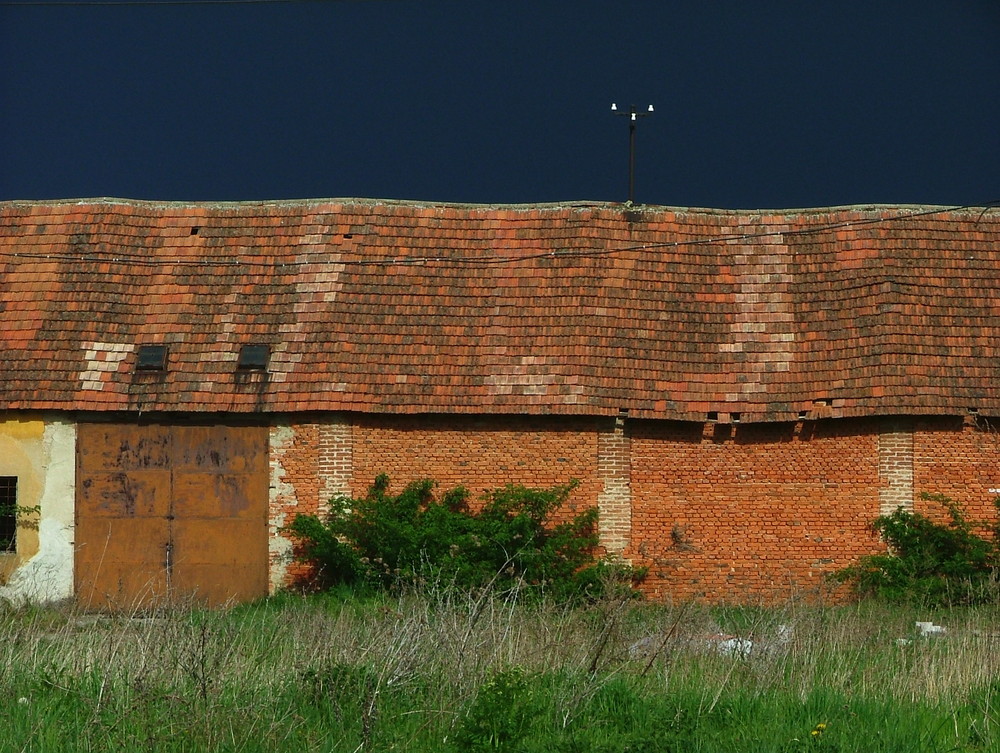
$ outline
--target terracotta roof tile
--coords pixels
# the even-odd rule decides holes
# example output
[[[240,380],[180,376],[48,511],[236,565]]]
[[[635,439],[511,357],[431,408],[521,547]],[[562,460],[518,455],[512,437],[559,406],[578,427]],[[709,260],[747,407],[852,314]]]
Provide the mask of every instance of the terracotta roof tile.
[[[837,415],[964,412],[1000,415],[997,357],[1000,218],[997,211],[902,207],[846,208],[786,212],[738,212],[589,205],[514,207],[458,207],[366,201],[334,201],[191,205],[95,200],[0,204],[0,309],[6,350],[0,365],[0,407],[92,410],[498,412],[610,414],[702,420],[708,412],[740,413],[743,421],[793,419],[820,399],[837,401]],[[259,386],[238,382],[234,362],[242,343],[270,344],[269,378]],[[134,371],[137,344],[170,342],[169,370],[152,378]]]

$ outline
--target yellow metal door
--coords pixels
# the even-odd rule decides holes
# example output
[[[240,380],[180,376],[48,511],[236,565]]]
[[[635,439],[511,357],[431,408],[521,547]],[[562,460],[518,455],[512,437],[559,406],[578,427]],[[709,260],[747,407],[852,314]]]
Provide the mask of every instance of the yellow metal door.
[[[76,591],[79,602],[86,608],[121,610],[147,608],[168,601],[192,601],[212,605],[257,598],[267,593],[267,431],[265,427],[107,424],[81,424],[78,428],[76,530]]]

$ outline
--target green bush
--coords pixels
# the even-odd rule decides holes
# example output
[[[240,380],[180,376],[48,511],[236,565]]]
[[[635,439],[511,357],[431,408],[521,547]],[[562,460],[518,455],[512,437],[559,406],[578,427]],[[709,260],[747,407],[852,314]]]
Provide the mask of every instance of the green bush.
[[[976,534],[976,528],[987,528],[968,521],[957,504],[943,495],[925,493],[922,498],[942,504],[948,514],[948,520],[940,524],[923,515],[899,508],[891,514],[879,516],[873,523],[873,530],[881,535],[888,547],[888,552],[864,557],[854,566],[839,571],[834,575],[838,580],[851,583],[858,594],[893,602],[913,602],[931,606],[945,606],[982,603],[995,600],[997,567],[1000,562],[996,526],[989,528],[992,534],[989,538]]]
[[[487,751],[505,751],[522,749],[522,742],[531,734],[533,724],[541,712],[539,705],[540,699],[535,697],[535,689],[521,668],[515,667],[498,671],[481,686],[472,702],[467,705],[459,719],[453,742],[454,747],[463,753],[479,753]]]
[[[527,586],[539,589],[559,600],[598,594],[614,567],[595,558],[598,543],[596,507],[576,513],[564,522],[552,524],[553,514],[565,504],[577,481],[543,490],[510,485],[486,493],[479,511],[470,510],[468,490],[460,486],[435,497],[432,480],[413,481],[398,495],[389,494],[389,477],[381,473],[363,498],[340,497],[332,500],[328,515],[322,519],[313,515],[298,515],[285,530],[299,541],[299,558],[314,565],[318,586],[326,588],[340,584],[390,590],[422,584],[444,584],[465,590]]]

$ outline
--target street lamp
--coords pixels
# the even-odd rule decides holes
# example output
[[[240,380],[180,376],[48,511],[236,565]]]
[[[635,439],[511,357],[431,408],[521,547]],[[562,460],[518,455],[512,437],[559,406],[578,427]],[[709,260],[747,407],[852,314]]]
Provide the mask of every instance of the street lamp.
[[[628,112],[619,111],[616,104],[612,103],[611,110],[614,114],[629,117],[629,193],[628,204],[634,204],[634,178],[635,156],[635,140],[636,122],[639,117],[646,117],[650,115],[654,112],[654,107],[650,104],[645,112],[639,112],[635,105],[631,105]]]

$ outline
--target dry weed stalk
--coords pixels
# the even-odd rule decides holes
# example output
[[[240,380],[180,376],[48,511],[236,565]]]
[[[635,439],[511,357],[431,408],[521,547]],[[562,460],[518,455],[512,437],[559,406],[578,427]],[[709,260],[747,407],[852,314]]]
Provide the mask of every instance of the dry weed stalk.
[[[583,609],[522,601],[518,593],[494,594],[485,599],[452,593],[434,598],[412,594],[375,606],[287,600],[281,608],[264,604],[223,613],[165,609],[151,615],[93,616],[66,609],[24,609],[0,611],[0,665],[6,676],[26,674],[66,688],[85,677],[94,677],[95,714],[113,702],[126,705],[152,693],[210,702],[224,688],[235,686],[266,694],[300,681],[305,670],[339,665],[364,667],[372,678],[370,722],[374,724],[378,696],[386,689],[417,682],[433,688],[440,714],[473,695],[491,673],[516,666],[531,674],[630,675],[662,687],[700,686],[711,705],[729,688],[740,687],[754,693],[791,689],[804,699],[818,688],[852,695],[934,701],[963,698],[971,688],[988,686],[1000,672],[1000,635],[991,610],[970,610],[938,618],[950,628],[946,637],[910,640],[916,614],[902,610],[794,607],[748,613],[740,633],[756,646],[748,656],[722,656],[705,637],[720,632],[716,612],[695,604],[670,607],[615,601]],[[780,625],[790,625],[791,639],[772,647]],[[628,650],[648,637],[651,650],[638,656]]]

